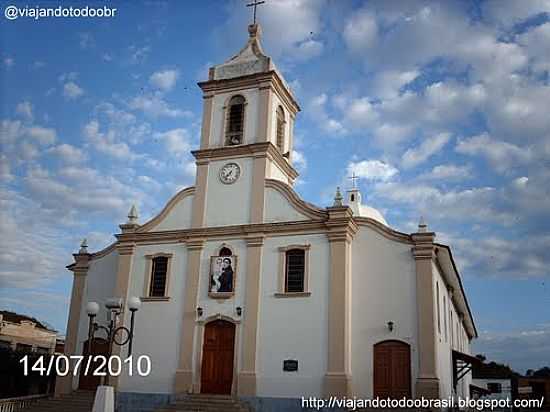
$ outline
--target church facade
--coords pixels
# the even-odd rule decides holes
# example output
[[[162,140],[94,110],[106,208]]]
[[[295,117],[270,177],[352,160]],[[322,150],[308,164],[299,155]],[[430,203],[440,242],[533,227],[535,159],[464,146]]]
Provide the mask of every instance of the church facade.
[[[471,340],[478,335],[450,248],[435,242],[435,235],[421,222],[417,233],[402,233],[390,228],[379,211],[362,204],[359,189],[352,189],[343,196],[337,191],[332,207],[320,208],[302,200],[292,188],[298,174],[292,165],[293,125],[300,106],[272,61],[261,49],[259,25],[250,25],[247,45],[232,59],[210,69],[208,80],[198,84],[203,91],[204,104],[200,147],[193,152],[197,164],[196,184],[177,193],[157,216],[141,225],[133,208],[113,245],[93,254],[82,248],[69,268],[74,274],[66,343],[66,354],[82,354],[87,346],[88,330],[87,301],[103,302],[114,296],[125,302],[136,295],[143,303],[136,315],[132,357],[146,355],[152,360],[149,376],[125,375],[110,379],[119,394],[140,394],[151,397],[190,393],[230,394],[244,398],[289,399],[314,396],[401,397],[468,395],[470,377],[458,378],[456,360],[469,358]],[[61,378],[57,392],[64,393],[92,384],[90,380],[76,376]],[[112,353],[126,357],[128,348],[114,345]],[[123,311],[120,322],[128,325],[131,311]],[[108,313],[102,308],[97,318],[103,321]]]

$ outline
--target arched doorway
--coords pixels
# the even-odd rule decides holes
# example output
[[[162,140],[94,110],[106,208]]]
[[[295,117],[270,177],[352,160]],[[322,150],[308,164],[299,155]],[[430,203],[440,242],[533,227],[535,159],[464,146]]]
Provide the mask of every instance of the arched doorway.
[[[374,367],[373,376],[374,397],[393,398],[411,397],[411,370],[410,347],[408,344],[400,341],[390,340],[378,343],[374,346],[373,357],[373,363]]]
[[[105,362],[99,361],[92,361],[87,374],[84,373],[86,368],[82,365],[86,365],[87,359],[82,361],[80,369],[79,385],[79,389],[86,390],[94,390],[101,384],[101,376],[95,376],[95,370]],[[83,354],[85,356],[91,355],[92,356],[101,355],[107,357],[109,349],[108,341],[101,338],[93,338],[92,352],[89,351],[89,341],[84,341]]]
[[[235,324],[224,320],[216,320],[206,324],[204,331],[204,336],[202,354],[201,377],[201,393],[220,394],[231,394],[231,390],[233,378],[233,366],[235,339]]]

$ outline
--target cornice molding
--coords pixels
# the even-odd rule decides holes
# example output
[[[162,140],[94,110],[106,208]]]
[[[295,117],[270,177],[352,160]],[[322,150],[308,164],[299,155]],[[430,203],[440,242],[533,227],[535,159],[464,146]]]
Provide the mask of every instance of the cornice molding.
[[[411,235],[409,234],[397,231],[371,218],[367,217],[354,217],[355,221],[359,227],[364,226],[368,227],[374,230],[378,233],[391,240],[397,241],[402,243],[411,244],[413,243]]]
[[[232,146],[224,146],[202,149],[195,150],[191,152],[197,160],[197,164],[206,164],[211,159],[229,158],[238,157],[267,157],[276,164],[293,180],[298,177],[298,173],[282,155],[278,149],[270,142],[258,142],[260,143],[255,143]]]
[[[236,91],[248,88],[259,87],[259,88],[272,87],[282,99],[292,113],[296,113],[300,111],[300,107],[289,89],[275,70],[272,70],[267,72],[248,75],[233,78],[216,80],[210,80],[197,83],[204,93],[209,93],[222,91],[226,92],[231,91]]]

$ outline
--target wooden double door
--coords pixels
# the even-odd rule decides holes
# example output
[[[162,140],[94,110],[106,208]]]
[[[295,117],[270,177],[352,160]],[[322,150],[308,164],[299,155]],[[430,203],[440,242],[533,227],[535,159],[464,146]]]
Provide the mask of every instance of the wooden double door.
[[[392,398],[396,399],[406,397],[411,398],[411,370],[410,347],[408,344],[398,341],[385,341],[379,343],[374,346],[374,371],[373,375],[374,387],[374,396],[384,398]]]
[[[201,376],[201,393],[218,394],[231,394],[233,375],[234,349],[235,343],[235,324],[222,320],[216,320],[205,325],[202,355]]]

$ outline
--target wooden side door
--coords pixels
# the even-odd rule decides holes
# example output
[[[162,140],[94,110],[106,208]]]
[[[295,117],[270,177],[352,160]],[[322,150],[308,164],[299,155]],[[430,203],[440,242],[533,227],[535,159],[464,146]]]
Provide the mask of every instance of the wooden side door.
[[[374,396],[386,398],[402,398],[411,396],[411,372],[410,349],[409,345],[403,342],[395,341],[387,341],[378,343],[374,346],[373,363],[374,361],[373,382]]]
[[[100,384],[101,380],[101,376],[95,376],[96,369],[102,364],[104,363],[103,361],[91,362],[87,375],[85,373],[87,358],[84,358],[80,366],[79,389],[85,390],[95,390]],[[91,356],[102,355],[106,357],[108,356],[108,341],[101,338],[94,338],[92,346],[92,352],[89,351],[89,341],[84,342],[83,353],[84,356],[91,355]]]
[[[229,322],[221,320],[217,320],[209,323],[205,326],[201,370],[201,393],[220,394],[231,394],[231,390],[233,378],[234,343],[235,333],[235,325]]]

